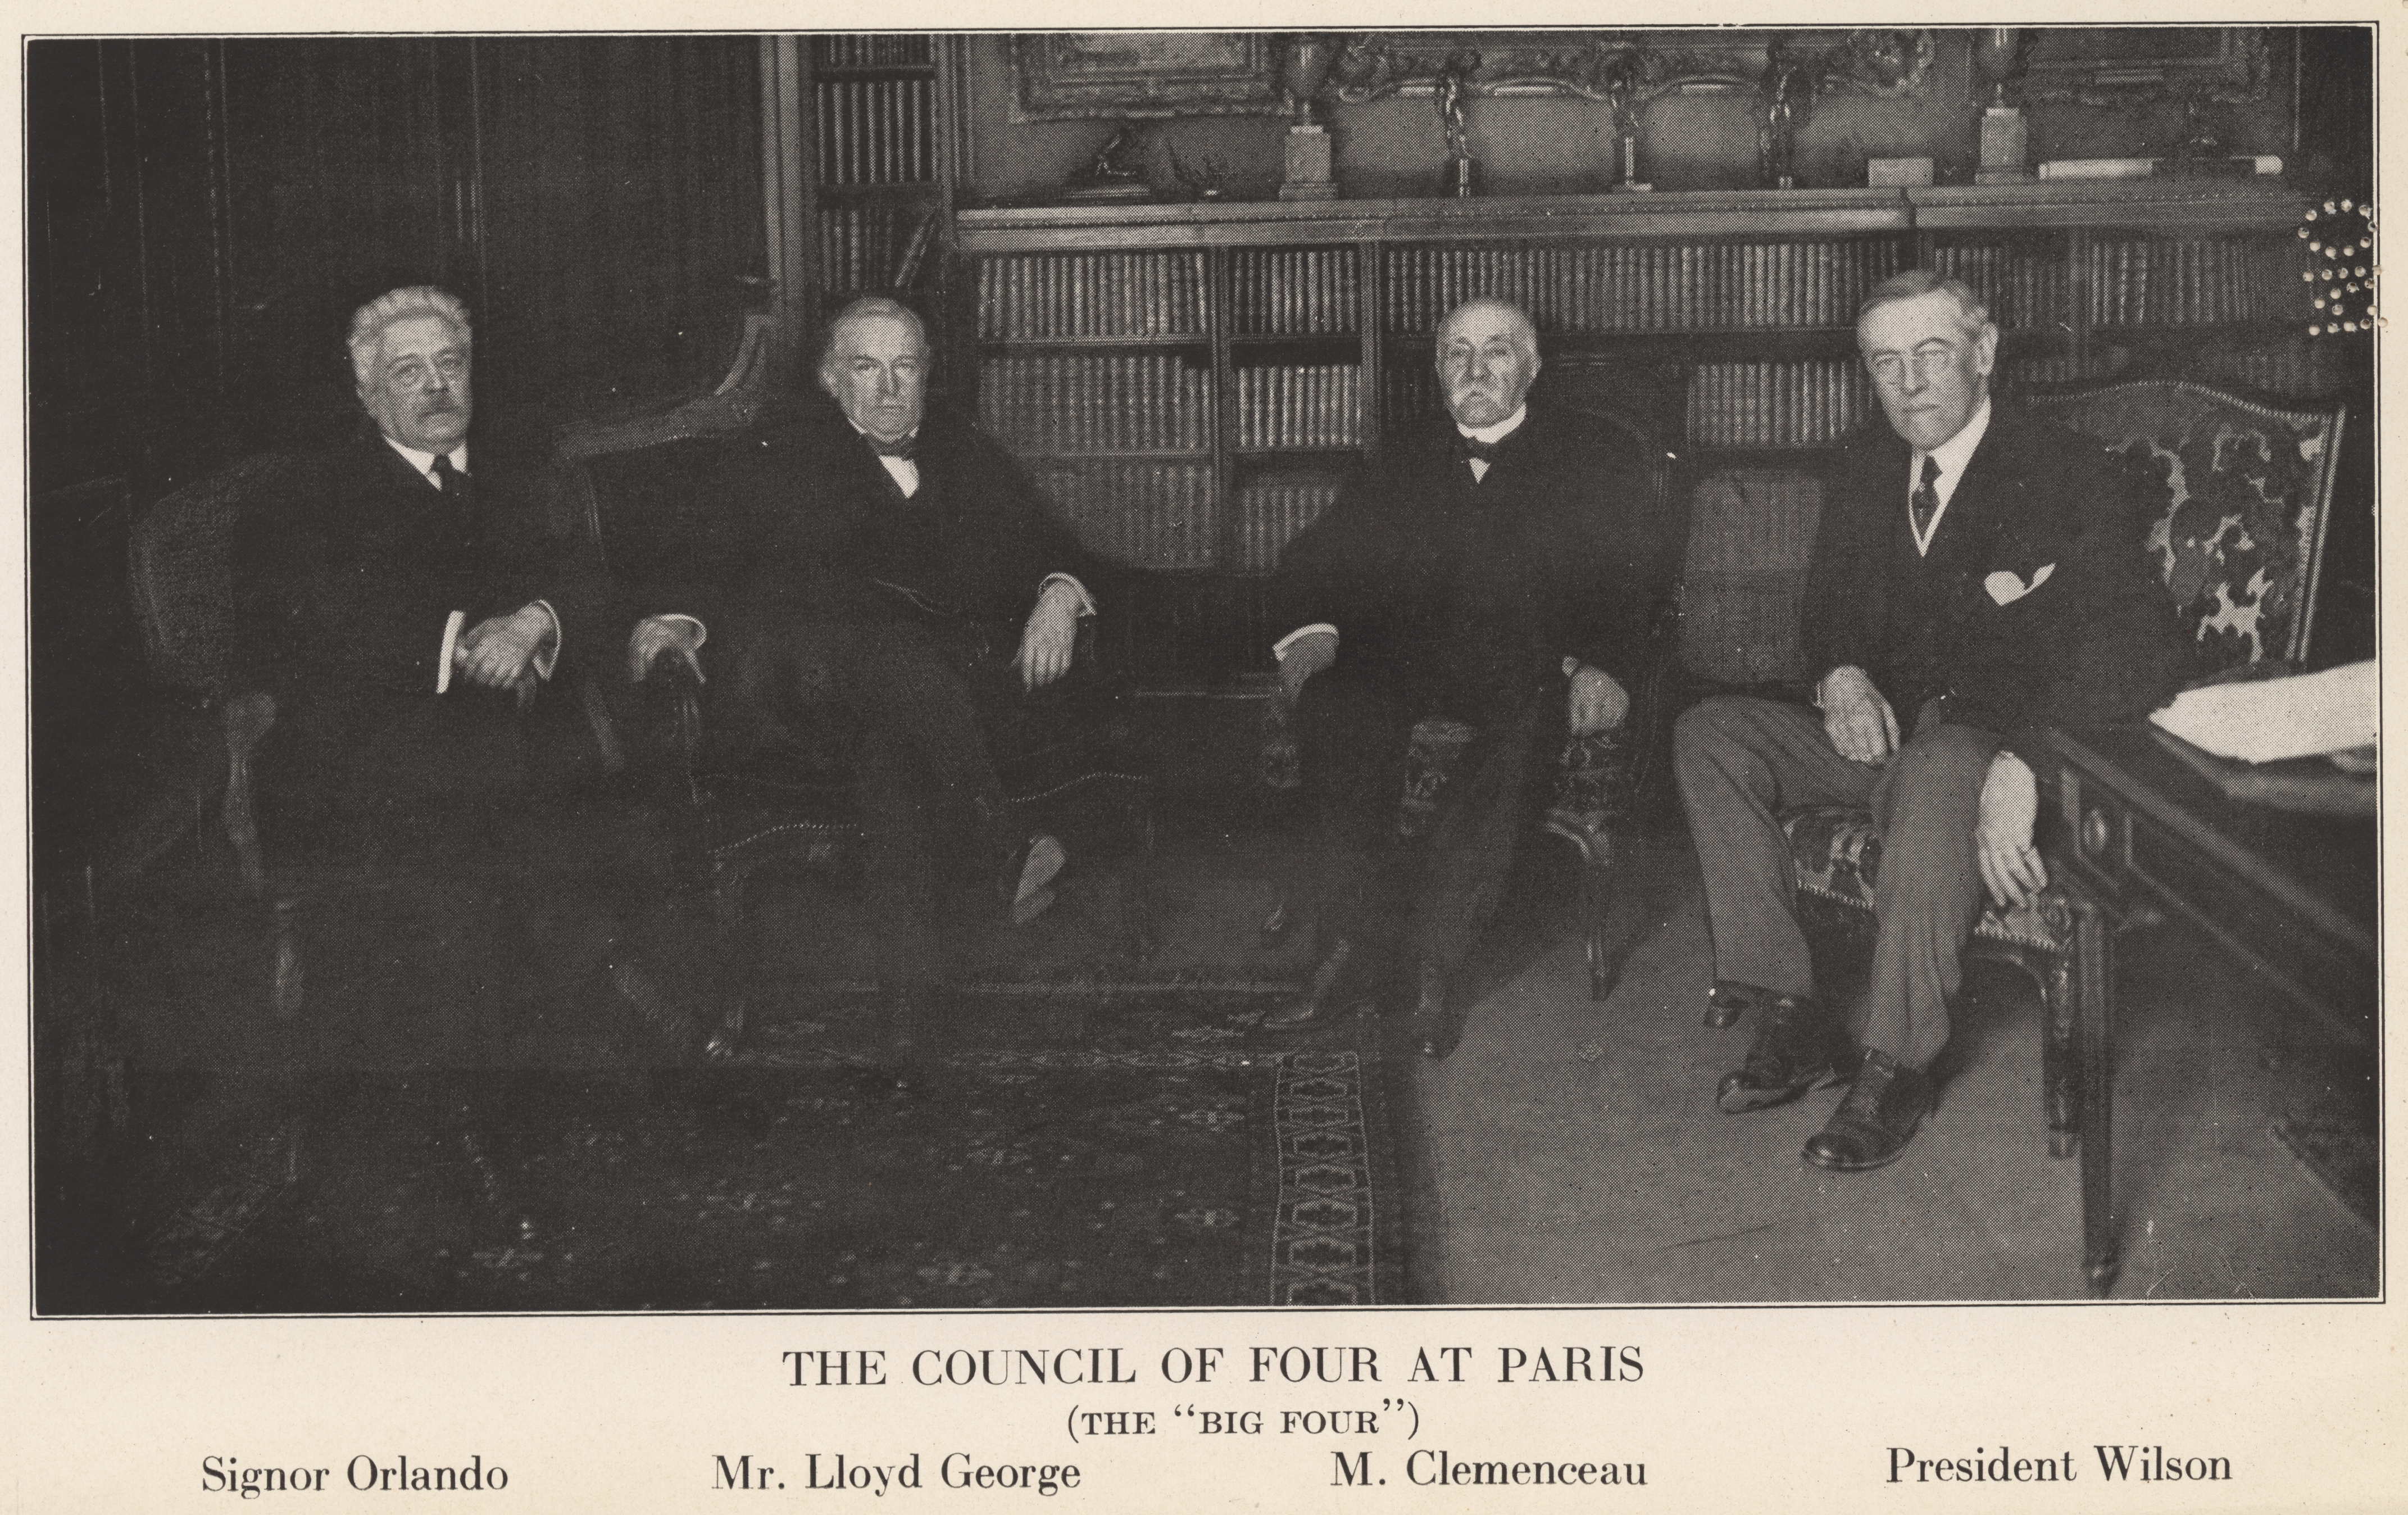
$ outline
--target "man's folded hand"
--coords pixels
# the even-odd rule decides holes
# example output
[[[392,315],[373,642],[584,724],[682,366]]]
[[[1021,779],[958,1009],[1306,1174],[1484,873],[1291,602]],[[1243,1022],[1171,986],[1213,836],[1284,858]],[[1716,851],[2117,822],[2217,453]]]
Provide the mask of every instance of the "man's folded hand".
[[[509,615],[488,618],[463,633],[455,646],[454,664],[465,677],[482,686],[498,689],[515,686],[534,677],[535,659],[554,632],[551,613],[539,604],[530,604]]]

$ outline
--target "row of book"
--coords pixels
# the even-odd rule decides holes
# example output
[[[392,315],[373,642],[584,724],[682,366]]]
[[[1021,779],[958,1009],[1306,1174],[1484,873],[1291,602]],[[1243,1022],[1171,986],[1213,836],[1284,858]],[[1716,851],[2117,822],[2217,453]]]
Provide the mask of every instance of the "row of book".
[[[1100,462],[1040,469],[1036,481],[1083,546],[1112,562],[1125,567],[1174,570],[1211,569],[1222,559],[1220,530],[1222,504],[1216,471],[1210,464],[1154,464]]]
[[[1901,267],[1902,250],[1893,240],[1745,244],[1653,244],[1505,249],[1412,247],[1398,248],[1390,259],[1383,318],[1387,331],[1427,333],[1457,304],[1476,296],[1503,297],[1526,310],[1543,333],[1848,325],[1863,293]]]
[[[1175,353],[1148,354],[1075,354],[990,357],[982,362],[978,414],[981,426],[1023,447],[1039,452],[1105,452],[1148,450],[1206,450],[1211,445],[1212,393],[1210,371],[1185,364]]]
[[[821,287],[827,292],[851,294],[908,288],[913,282],[934,242],[936,212],[923,207],[833,205],[821,208],[819,230]]]
[[[930,66],[934,60],[934,36],[924,34],[827,34],[811,38],[812,61],[815,68],[894,68]]]
[[[1360,365],[1242,367],[1232,370],[1237,410],[1237,445],[1242,448],[1350,447],[1362,442]]]
[[[1360,293],[1356,258],[1352,249],[1328,248],[1292,251],[1240,250],[1231,254],[1231,310],[1233,329],[1242,334],[1341,334],[1358,331]]]
[[[1942,244],[1933,250],[1933,271],[1958,280],[1974,289],[1987,304],[1990,319],[2002,329],[2054,328],[2068,318],[2068,269],[2062,253],[2027,245]]]
[[[2093,242],[2087,253],[2087,319],[2092,325],[2200,325],[2292,319],[2305,311],[2300,255],[2293,242],[2259,238],[2234,239],[2137,239]]]
[[[1697,446],[1776,447],[1827,444],[1842,439],[1868,416],[1873,400],[1870,382],[1860,365],[1836,360],[1700,365],[1692,374],[1687,391],[1685,427],[1690,443]]]
[[[1199,336],[1204,330],[1205,262],[1202,252],[1099,252],[1000,256],[984,259],[979,268],[978,330],[981,339],[1000,340],[1095,337]]]
[[[1271,474],[1250,480],[1228,504],[1231,518],[1227,536],[1223,535],[1224,505],[1210,464],[1149,464],[1100,460],[1077,464],[1052,464],[1038,471],[1038,483],[1083,546],[1121,566],[1167,570],[1225,570],[1257,575],[1273,571],[1285,546],[1335,501],[1340,486],[1332,476],[1309,473]]]
[[[889,79],[821,79],[814,84],[820,183],[838,185],[924,183],[936,179],[936,143],[933,79],[908,78]]]
[[[1240,491],[1237,502],[1233,566],[1236,571],[1261,574],[1274,570],[1287,543],[1312,523],[1334,502],[1341,485],[1333,478],[1300,473],[1297,475],[1266,475],[1249,482]]]

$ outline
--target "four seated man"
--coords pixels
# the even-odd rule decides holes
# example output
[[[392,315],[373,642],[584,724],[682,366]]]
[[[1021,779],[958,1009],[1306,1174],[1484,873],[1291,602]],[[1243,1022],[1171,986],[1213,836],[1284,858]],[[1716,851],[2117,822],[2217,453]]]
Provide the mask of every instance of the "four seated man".
[[[1014,821],[994,755],[1096,676],[1076,650],[1101,574],[1003,446],[927,400],[931,352],[921,319],[894,299],[859,299],[834,317],[816,376],[824,399],[735,451],[713,540],[636,592],[608,583],[584,547],[545,538],[537,490],[500,456],[468,458],[470,325],[456,298],[422,286],[392,291],[357,312],[350,350],[370,434],[314,459],[235,544],[243,665],[283,711],[262,759],[279,825],[398,858],[531,845],[529,828],[566,828],[538,796],[548,683],[584,647],[638,680],[666,656],[706,676],[718,718],[758,743],[835,717],[858,732],[869,911],[890,1054],[904,1083],[924,1052],[924,1012],[965,911],[1025,922],[1047,905],[1065,849]],[[1917,271],[1870,292],[1856,334],[1889,426],[1850,447],[1813,559],[1805,640],[1821,672],[1811,704],[1717,696],[1681,716],[1675,765],[1703,872],[1721,1000],[1760,1011],[1754,1046],[1715,1095],[1726,1112],[1762,1109],[1852,1074],[1852,1091],[1804,1157],[1841,1171],[1893,1162],[1928,1109],[1963,945],[1982,900],[2020,902],[2047,883],[2032,844],[2035,778],[2014,749],[2038,723],[2130,718],[2160,700],[2185,671],[2170,607],[2147,590],[2129,483],[2097,448],[1991,403],[1998,333],[1970,288]],[[1433,359],[1450,425],[1386,450],[1285,553],[1270,596],[1287,633],[1272,650],[1294,717],[1313,817],[1321,959],[1301,996],[1263,1023],[1293,1032],[1395,993],[1411,1046],[1442,1059],[1460,1036],[1459,971],[1504,882],[1538,763],[1627,716],[1657,595],[1646,527],[1622,496],[1644,469],[1592,418],[1528,401],[1541,358],[1530,318],[1504,300],[1474,298],[1440,324]],[[1815,997],[1777,811],[1812,802],[1870,805],[1886,846],[1871,981],[1852,1028]],[[1396,851],[1394,815],[1411,731],[1433,714],[1470,728],[1424,857]]]

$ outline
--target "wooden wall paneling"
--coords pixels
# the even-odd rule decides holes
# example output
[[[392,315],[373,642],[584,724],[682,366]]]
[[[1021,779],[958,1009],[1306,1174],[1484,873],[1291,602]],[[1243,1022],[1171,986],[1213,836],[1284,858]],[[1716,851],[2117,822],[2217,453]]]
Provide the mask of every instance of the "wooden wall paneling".
[[[358,411],[343,341],[353,309],[387,289],[408,283],[442,283],[479,307],[462,185],[472,171],[463,148],[465,43],[406,39],[251,39],[223,43],[230,214],[228,343],[240,400],[279,424],[253,430],[237,453],[322,440],[351,426]]]
[[[476,41],[477,248],[486,278],[479,353],[494,402],[513,411],[562,416],[703,385],[723,374],[765,278],[756,50],[750,37],[536,37]]]
[[[116,439],[123,397],[137,391],[142,374],[140,198],[136,180],[138,158],[125,100],[132,87],[130,49],[95,42],[38,41],[26,50],[26,331],[30,485],[36,495],[108,474],[124,466]]]

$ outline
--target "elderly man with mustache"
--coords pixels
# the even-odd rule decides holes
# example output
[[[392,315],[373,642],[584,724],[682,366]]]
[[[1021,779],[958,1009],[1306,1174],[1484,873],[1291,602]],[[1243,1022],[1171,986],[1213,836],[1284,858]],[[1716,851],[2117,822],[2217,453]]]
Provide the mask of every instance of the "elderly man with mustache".
[[[1274,647],[1317,827],[1316,910],[1322,960],[1303,995],[1265,1022],[1275,1031],[1313,1027],[1395,987],[1411,1012],[1411,1041],[1426,1057],[1447,1057],[1461,1034],[1457,976],[1507,878],[1536,766],[1555,759],[1566,733],[1603,731],[1624,720],[1656,595],[1646,530],[1624,502],[1646,463],[1592,418],[1531,403],[1526,396],[1541,366],[1535,329],[1526,313],[1503,300],[1478,298],[1452,310],[1437,331],[1435,359],[1448,422],[1398,440],[1284,555],[1272,586],[1272,613],[1292,629]],[[1393,844],[1411,731],[1429,715],[1449,716],[1475,731],[1441,796],[1426,856],[1411,860]],[[1392,940],[1398,906],[1409,913],[1401,943]]]

